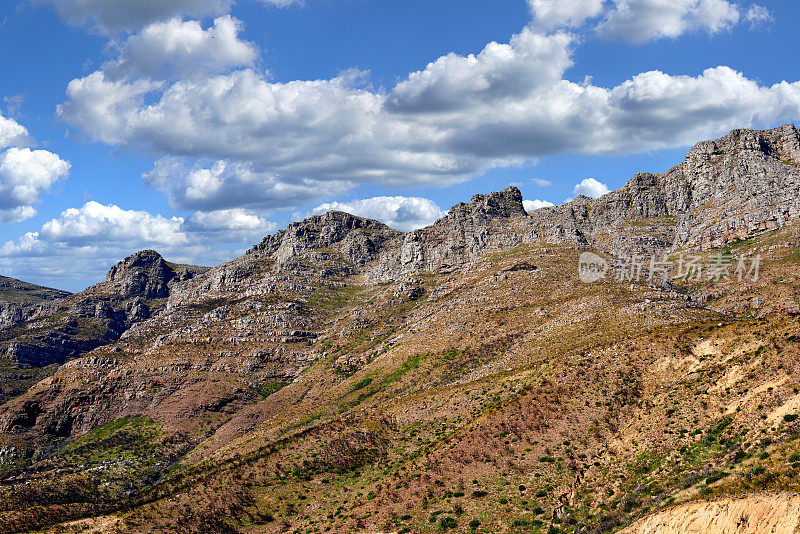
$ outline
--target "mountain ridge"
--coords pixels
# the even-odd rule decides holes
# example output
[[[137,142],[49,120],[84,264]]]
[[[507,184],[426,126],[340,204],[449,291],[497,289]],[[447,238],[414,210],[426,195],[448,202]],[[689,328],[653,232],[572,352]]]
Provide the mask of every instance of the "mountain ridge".
[[[526,213],[517,187],[474,197],[428,227],[403,234],[375,221],[336,211],[312,217],[266,237],[244,255],[210,269],[174,266],[153,251],[140,251],[110,269],[107,281],[59,301],[34,322],[0,330],[5,342],[37,347],[50,367],[0,403],[0,532],[95,527],[104,532],[160,532],[177,527],[189,532],[359,531],[364,532],[437,531],[453,527],[507,531],[524,528],[588,533],[616,530],[660,509],[713,495],[744,495],[763,490],[797,492],[796,442],[800,358],[798,221],[795,159],[796,128],[788,126],[762,132],[736,131],[719,141],[695,145],[684,163],[660,175],[638,174],[619,190],[598,199],[579,198],[562,206]],[[578,254],[590,249],[601,255],[685,251],[715,255],[717,246],[736,247],[737,253],[764,255],[761,279],[675,280],[669,285],[610,277],[590,285],[577,279]],[[96,337],[75,337],[97,345],[65,354],[39,344],[70,325]]]

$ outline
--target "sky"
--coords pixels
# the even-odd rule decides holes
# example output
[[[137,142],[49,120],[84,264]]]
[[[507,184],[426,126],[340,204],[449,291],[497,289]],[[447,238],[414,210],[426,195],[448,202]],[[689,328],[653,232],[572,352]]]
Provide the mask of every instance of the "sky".
[[[769,128],[800,120],[800,65],[795,56],[800,2],[781,0],[208,0],[8,0],[0,4],[0,274],[75,292],[103,280],[109,266],[140,249],[153,248],[171,261],[212,266],[232,258],[290,222],[335,208],[375,219],[406,232],[432,223],[457,202],[511,185],[521,188],[528,210],[564,202],[580,194],[596,197],[623,185],[635,172],[662,172],[681,162],[691,145],[738,128]]]

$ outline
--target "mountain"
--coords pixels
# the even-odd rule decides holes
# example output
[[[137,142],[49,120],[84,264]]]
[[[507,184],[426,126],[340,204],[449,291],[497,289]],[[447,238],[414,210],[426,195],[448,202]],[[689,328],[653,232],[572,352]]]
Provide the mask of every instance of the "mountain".
[[[0,276],[0,302],[22,305],[58,299],[71,294],[65,291],[39,286],[4,276]]]
[[[57,366],[71,359],[114,341],[133,325],[149,317],[163,307],[171,286],[205,271],[206,268],[171,264],[154,251],[141,251],[123,260],[109,271],[106,281],[77,294],[70,294],[21,283],[9,285],[8,295],[19,295],[25,290],[25,300],[15,296],[16,303],[7,308],[0,325],[4,327],[0,332],[0,372],[5,374],[0,384],[0,401],[4,401],[26,391],[30,386],[56,370]]]
[[[39,304],[68,296],[70,292],[39,286],[4,276],[0,276],[0,327],[6,327],[23,321],[28,314]]]
[[[638,174],[616,192],[526,214],[517,188],[473,197],[427,228],[404,234],[375,221],[337,212],[311,217],[264,239],[239,258],[210,269],[171,265],[153,251],[140,252],[112,268],[105,283],[40,306],[33,317],[0,331],[6,362],[42,373],[3,398],[0,417],[0,533],[46,529],[51,532],[425,532],[455,531],[648,532],[658,524],[679,531],[747,527],[752,533],[799,523],[800,327],[799,181],[800,133],[792,125],[765,131],[736,130],[722,139],[693,146],[685,161],[664,174]],[[604,276],[585,284],[579,269],[587,253]],[[646,255],[678,267],[656,280]],[[682,269],[686,256],[709,274]]]

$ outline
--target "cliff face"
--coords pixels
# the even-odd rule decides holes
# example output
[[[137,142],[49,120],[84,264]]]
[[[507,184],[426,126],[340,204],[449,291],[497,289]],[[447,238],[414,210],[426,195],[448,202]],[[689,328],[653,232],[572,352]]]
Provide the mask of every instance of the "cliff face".
[[[791,125],[765,131],[736,130],[719,140],[699,143],[690,150],[683,162],[664,174],[638,173],[620,189],[595,200],[584,196],[563,205],[525,213],[520,191],[515,187],[484,195],[475,195],[470,202],[454,205],[447,215],[429,227],[404,234],[378,222],[336,211],[306,219],[264,239],[245,256],[206,273],[203,269],[169,264],[154,251],[141,251],[110,269],[106,282],[69,298],[25,308],[0,311],[4,326],[25,322],[36,324],[39,334],[18,336],[4,342],[6,355],[19,362],[41,366],[63,361],[118,338],[128,327],[153,315],[153,301],[163,300],[174,307],[200,299],[209,291],[275,291],[282,287],[303,289],[302,274],[309,270],[309,263],[324,266],[309,274],[323,279],[360,274],[373,283],[394,282],[413,283],[418,273],[448,273],[468,268],[487,252],[542,241],[590,246],[609,252],[647,254],[683,249],[702,250],[741,240],[784,225],[800,216],[800,131]],[[66,312],[67,323],[50,324],[53,318]],[[279,276],[261,276],[264,272],[283,273]],[[265,272],[264,261],[274,262]],[[196,283],[183,284],[198,275]]]
[[[24,321],[33,315],[40,304],[59,299],[68,296],[69,292],[39,286],[4,276],[0,276],[0,329],[5,328]]]
[[[751,237],[768,230],[783,226],[800,215],[800,133],[792,124],[766,131],[736,130],[718,140],[699,143],[690,150],[684,162],[663,174],[638,174],[621,188],[598,199],[581,198],[561,206],[542,209],[532,213],[532,238],[594,245],[616,253],[642,253],[681,249],[704,250]]]

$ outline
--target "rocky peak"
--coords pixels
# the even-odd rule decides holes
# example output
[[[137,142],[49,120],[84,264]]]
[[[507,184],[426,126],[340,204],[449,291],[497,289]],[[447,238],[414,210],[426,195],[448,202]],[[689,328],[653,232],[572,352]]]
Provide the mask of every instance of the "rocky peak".
[[[800,216],[800,133],[793,124],[769,130],[734,130],[720,139],[698,143],[688,152],[684,162],[661,174],[639,173],[620,189],[598,199],[579,199],[561,206],[539,210],[532,215],[533,228],[532,239],[545,239],[556,242],[569,241],[600,246],[611,252],[644,254],[681,248],[705,249],[752,237],[764,231],[780,227]]]
[[[372,255],[380,243],[401,233],[377,221],[356,216],[340,211],[331,211],[321,215],[313,216],[301,221],[290,224],[287,228],[267,237],[251,251],[259,252],[275,257],[281,263],[315,249],[321,249],[341,244],[342,252],[354,263],[362,263],[369,258],[360,257],[364,254]]]
[[[475,194],[469,203],[459,203],[452,207],[449,213],[442,221],[457,219],[483,219],[506,218],[525,214],[522,194],[518,188],[511,186],[501,191],[485,194]]]
[[[107,275],[107,282],[115,286],[123,298],[141,297],[148,299],[155,299],[167,297],[169,292],[168,283],[177,276],[174,270],[155,250],[145,250],[136,253],[126,258],[110,269]]]

